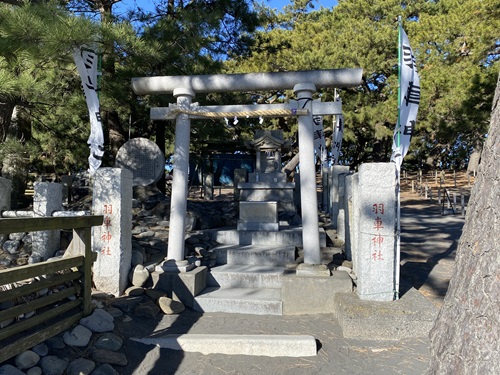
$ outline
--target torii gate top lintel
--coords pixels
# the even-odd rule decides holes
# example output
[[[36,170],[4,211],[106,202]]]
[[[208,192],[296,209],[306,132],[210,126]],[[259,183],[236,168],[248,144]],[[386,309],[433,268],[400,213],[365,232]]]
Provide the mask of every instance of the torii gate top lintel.
[[[362,73],[362,68],[346,68],[340,69],[259,73],[229,74],[177,76],[137,77],[132,79],[132,88],[137,95],[158,94],[171,94],[177,88],[190,88],[196,93],[225,92],[248,91],[252,90],[259,91],[285,89],[293,89],[298,83],[312,83],[318,88],[330,88],[355,87],[361,83]]]

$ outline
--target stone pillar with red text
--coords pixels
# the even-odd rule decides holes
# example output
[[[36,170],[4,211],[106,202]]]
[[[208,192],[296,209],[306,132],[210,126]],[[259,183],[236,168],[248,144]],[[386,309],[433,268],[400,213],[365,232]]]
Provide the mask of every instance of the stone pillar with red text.
[[[132,172],[126,169],[114,168],[99,168],[94,177],[93,202],[92,209],[94,215],[104,215],[103,225],[93,228],[92,243],[92,248],[97,254],[97,260],[94,264],[93,269],[94,284],[98,290],[118,296],[122,295],[128,284],[128,276],[131,266],[132,245],[131,240],[132,218],[133,176]]]
[[[397,184],[395,163],[366,163],[359,166],[357,193],[356,217],[359,221],[357,227],[358,231],[357,236],[355,257],[357,282],[357,293],[362,300],[383,301],[392,301],[395,297],[396,292],[395,288],[396,266],[395,261],[396,241],[396,190]]]

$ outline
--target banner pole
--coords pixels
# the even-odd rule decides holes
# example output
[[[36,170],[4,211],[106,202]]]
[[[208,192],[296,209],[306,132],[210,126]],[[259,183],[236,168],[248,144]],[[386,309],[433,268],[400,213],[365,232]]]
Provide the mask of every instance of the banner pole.
[[[396,235],[395,280],[395,300],[399,300],[400,274],[400,252],[401,220],[401,196],[400,192],[401,188],[400,183],[400,172],[402,161],[400,165],[396,159],[396,178],[397,187],[396,206],[397,204],[396,213]],[[401,102],[401,79],[402,57],[401,45],[402,43],[402,26],[401,15],[398,18],[398,114],[396,147],[400,148],[401,126],[400,122]]]

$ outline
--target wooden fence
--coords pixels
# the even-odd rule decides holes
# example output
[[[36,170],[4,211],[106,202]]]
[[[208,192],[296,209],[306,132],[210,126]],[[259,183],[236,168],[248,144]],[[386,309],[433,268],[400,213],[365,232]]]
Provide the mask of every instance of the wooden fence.
[[[70,328],[83,317],[91,313],[92,264],[95,259],[91,250],[91,227],[103,224],[103,216],[82,216],[74,217],[18,218],[0,218],[0,235],[44,230],[73,229],[73,239],[66,253],[76,255],[64,257],[58,260],[44,262],[0,271],[0,285],[6,290],[0,291],[0,303],[8,301],[17,301],[15,305],[0,312],[0,322],[15,320],[12,324],[0,329],[0,363]],[[58,292],[39,296],[38,292],[45,289],[55,288],[64,285]],[[18,319],[18,317],[35,311],[35,315],[25,319]],[[26,282],[36,277],[38,281]],[[76,296],[75,300],[70,298]]]

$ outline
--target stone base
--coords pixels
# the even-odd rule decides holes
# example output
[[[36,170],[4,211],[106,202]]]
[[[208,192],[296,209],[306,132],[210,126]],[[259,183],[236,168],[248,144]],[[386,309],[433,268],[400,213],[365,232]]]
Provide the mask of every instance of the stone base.
[[[415,289],[412,288],[402,296],[400,300],[388,302],[370,301],[362,301],[353,293],[336,295],[336,306],[337,318],[342,328],[344,338],[351,339],[382,340],[397,340],[415,337],[428,337],[429,332],[433,326],[438,312],[437,308]]]
[[[178,261],[172,259],[168,260],[167,260],[160,264],[156,266],[155,271],[161,273],[161,272],[178,273],[184,273],[189,271],[193,269],[195,266],[194,264],[190,264],[188,261],[184,260]]]
[[[279,231],[279,223],[269,223],[249,222],[241,222],[237,224],[237,230],[240,231]]]
[[[303,263],[302,263],[297,266],[296,271],[296,275],[299,276],[313,276],[317,277],[322,276],[327,276],[327,277],[331,275],[331,273],[327,266],[322,264],[318,265],[314,265]]]
[[[283,307],[283,315],[329,314],[334,314],[336,309],[335,298],[338,293],[352,293],[352,283],[351,279],[347,273],[342,271],[333,272],[332,276],[291,275],[283,277],[282,295]]]
[[[193,308],[194,302],[194,297],[199,294],[202,290],[206,288],[207,276],[207,267],[201,266],[187,272],[167,272],[163,271],[159,272],[155,271],[151,275],[153,282],[153,288],[159,289],[165,291],[169,297],[181,302],[186,306]]]

